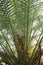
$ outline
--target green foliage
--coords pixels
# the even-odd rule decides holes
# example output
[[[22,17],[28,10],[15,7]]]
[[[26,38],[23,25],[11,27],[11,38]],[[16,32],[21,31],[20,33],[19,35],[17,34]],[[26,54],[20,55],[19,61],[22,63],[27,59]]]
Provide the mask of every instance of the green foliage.
[[[40,49],[41,45],[41,42],[43,42],[42,40],[43,36],[43,18],[42,20],[43,17],[40,13],[41,9],[43,5],[43,2],[40,2],[36,0],[0,0],[0,43],[1,51],[0,52],[1,62],[3,62],[9,65],[34,65],[38,64],[39,65],[40,64],[41,54],[41,47]],[[34,42],[32,42],[35,38],[36,42],[36,45],[34,49],[33,50],[31,57],[29,56],[29,52],[31,48],[31,47]],[[41,31],[40,35],[38,37],[37,32],[37,31]],[[33,31],[33,35],[32,33]]]

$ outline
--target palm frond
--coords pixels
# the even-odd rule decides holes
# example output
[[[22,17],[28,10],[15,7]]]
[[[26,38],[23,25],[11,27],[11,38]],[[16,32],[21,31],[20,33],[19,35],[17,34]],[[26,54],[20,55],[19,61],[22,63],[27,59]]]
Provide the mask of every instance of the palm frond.
[[[37,41],[36,39],[37,33],[35,36],[36,31],[41,29],[42,31],[43,29],[43,22],[42,18],[43,16],[39,14],[39,12],[43,5],[43,2],[39,2],[39,0],[38,1],[34,0],[0,0],[0,33],[1,31],[0,39],[1,37],[0,44],[1,48],[2,46],[3,51],[0,52],[0,55],[2,59],[2,61],[9,65],[36,65],[36,63],[39,63],[41,58],[40,54],[39,52],[40,59],[38,56],[37,60],[32,60],[37,58],[35,58],[36,53],[38,55],[37,51],[41,52],[39,50],[39,44],[41,43],[40,41],[40,37],[39,35],[39,39],[38,42],[37,42],[35,47],[33,51],[31,58],[28,53],[30,49],[30,46],[32,46],[32,40],[35,39]],[[11,47],[11,43],[13,43],[13,44],[12,48],[13,46],[17,49],[16,50],[18,57],[15,56],[14,48],[13,50]],[[9,39],[13,41],[10,43],[8,37],[7,39],[8,33],[10,35],[11,39]],[[7,34],[3,33],[3,29],[4,30],[6,31],[7,29]],[[4,44],[4,40],[6,43],[7,44]],[[33,30],[34,32],[32,36],[32,34]],[[36,25],[33,23],[36,22]],[[41,35],[42,36],[43,36],[43,32]],[[38,50],[37,48],[38,46]],[[41,40],[42,42],[42,39]]]

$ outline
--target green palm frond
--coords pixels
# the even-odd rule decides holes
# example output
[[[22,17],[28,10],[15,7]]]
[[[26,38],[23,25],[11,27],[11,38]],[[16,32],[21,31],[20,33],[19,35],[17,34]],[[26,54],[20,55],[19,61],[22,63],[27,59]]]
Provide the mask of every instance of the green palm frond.
[[[43,2],[39,2],[39,0],[38,1],[36,0],[0,0],[0,34],[1,32],[0,37],[0,45],[3,50],[1,52],[0,50],[0,55],[2,62],[3,62],[9,65],[36,65],[38,62],[39,64],[39,62],[41,58],[40,57],[40,53],[39,53],[39,57],[36,59],[35,56],[36,55],[37,57],[38,53],[36,53],[41,51],[41,50],[40,51],[37,49],[41,49],[39,48],[39,46],[42,41],[42,38],[40,43],[40,37],[41,35],[43,39],[43,30],[42,32],[43,28],[43,18],[42,20],[43,16],[40,14],[38,13],[40,12],[43,5]],[[35,48],[33,50],[31,57],[29,56],[29,52],[31,48],[31,47],[34,42],[31,42],[35,39],[37,43],[36,44]],[[36,32],[39,31],[40,31],[41,28],[41,34],[38,36]],[[10,37],[11,38],[8,38],[8,34]],[[38,39],[37,41],[37,37],[39,37]],[[33,36],[32,34],[33,31]],[[36,60],[34,60],[35,58]]]

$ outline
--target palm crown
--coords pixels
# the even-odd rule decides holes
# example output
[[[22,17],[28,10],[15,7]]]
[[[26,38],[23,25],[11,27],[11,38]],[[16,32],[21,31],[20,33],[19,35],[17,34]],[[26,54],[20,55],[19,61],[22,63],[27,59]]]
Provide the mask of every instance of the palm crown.
[[[34,65],[38,64],[39,65],[40,64],[41,54],[41,42],[43,42],[42,38],[43,38],[43,36],[41,35],[43,35],[42,31],[43,33],[43,18],[42,20],[43,16],[43,15],[40,14],[41,11],[42,13],[43,7],[42,9],[43,3],[43,2],[39,2],[39,0],[38,1],[36,0],[0,0],[0,46],[1,50],[0,51],[0,55],[1,59],[0,62],[4,62],[5,64],[12,65]],[[34,41],[36,41],[36,45],[34,47],[33,43],[34,45]],[[37,34],[38,31],[41,31],[40,34]]]

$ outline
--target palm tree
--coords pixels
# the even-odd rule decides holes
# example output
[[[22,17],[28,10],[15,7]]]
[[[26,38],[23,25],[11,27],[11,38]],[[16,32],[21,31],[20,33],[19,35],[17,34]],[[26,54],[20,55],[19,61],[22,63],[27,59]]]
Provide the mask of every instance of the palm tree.
[[[7,65],[7,64],[10,65],[34,65],[38,64],[39,65],[40,63],[41,56],[43,53],[42,51],[43,49],[41,51],[41,43],[43,42],[42,38],[43,40],[43,32],[42,34],[43,30],[43,18],[42,20],[43,16],[42,14],[41,16],[40,12],[42,12],[42,10],[43,2],[41,2],[38,0],[0,0],[0,49],[1,47],[0,54],[0,59],[1,57],[0,62],[3,62]],[[37,32],[39,32],[40,30],[40,34],[37,34]],[[35,46],[34,44],[33,46],[35,40],[36,42]],[[32,53],[30,53],[31,50]]]

